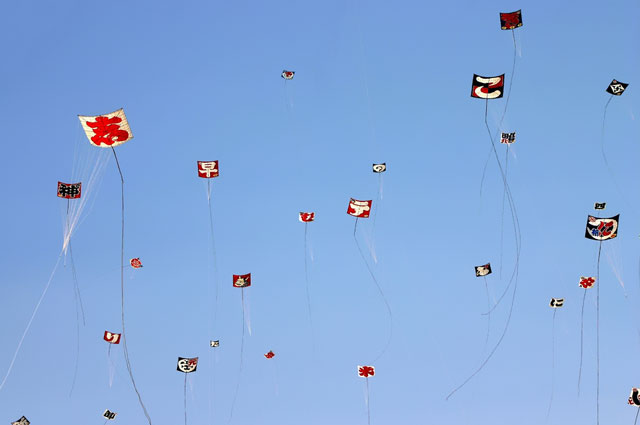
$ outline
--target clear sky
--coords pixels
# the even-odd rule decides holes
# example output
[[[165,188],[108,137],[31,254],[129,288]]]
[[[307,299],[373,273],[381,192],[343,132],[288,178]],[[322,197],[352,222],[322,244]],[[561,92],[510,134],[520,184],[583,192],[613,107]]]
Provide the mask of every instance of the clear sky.
[[[371,424],[595,424],[596,376],[596,291],[588,290],[584,312],[584,360],[580,396],[577,390],[582,295],[578,277],[595,275],[598,243],[584,238],[584,226],[595,202],[607,202],[606,216],[620,215],[619,238],[603,243],[600,266],[600,404],[602,425],[632,423],[637,410],[626,402],[631,387],[640,385],[636,361],[640,353],[639,213],[640,55],[638,50],[640,7],[637,1],[552,2],[296,1],[283,2],[213,1],[158,2],[117,0],[110,2],[9,2],[4,4],[0,28],[2,50],[0,119],[3,131],[2,179],[7,186],[1,211],[4,250],[0,260],[0,378],[4,373],[60,253],[66,202],[55,196],[56,182],[84,178],[99,156],[106,167],[97,182],[84,186],[87,202],[71,242],[87,325],[80,324],[77,378],[72,392],[77,351],[77,317],[70,257],[62,259],[0,396],[0,422],[7,424],[25,414],[34,425],[101,424],[105,408],[119,413],[114,424],[146,424],[126,370],[121,345],[111,347],[112,386],[104,330],[120,332],[120,179],[110,152],[88,144],[76,115],[98,115],[124,107],[135,139],[116,148],[125,179],[126,215],[125,258],[141,257],[141,270],[125,269],[127,341],[134,375],[154,425],[184,423],[183,374],[176,371],[176,357],[201,357],[197,372],[189,375],[187,390],[188,424],[228,424],[237,381],[241,380],[231,424],[366,424],[365,381],[357,376],[356,364],[374,364],[377,375],[369,380]],[[491,261],[494,272],[486,278],[492,301],[507,288],[515,260],[514,233],[508,208],[501,221],[503,186],[494,157],[489,159],[481,196],[480,183],[490,146],[484,123],[485,101],[470,97],[472,75],[505,75],[509,85],[514,50],[511,32],[500,30],[498,13],[522,9],[524,26],[516,30],[517,62],[510,101],[501,130],[518,132],[508,158],[508,175],[522,234],[518,287],[509,330],[488,366],[446,402],[444,397],[475,370],[499,338],[508,316],[511,292],[492,313],[488,345],[485,286],[473,267]],[[375,219],[359,220],[357,238],[393,310],[392,337],[388,350],[376,361],[390,334],[390,319],[353,239],[354,218],[346,214],[348,198],[373,199]],[[220,177],[211,181],[217,270],[211,253],[205,180],[197,178],[196,160],[220,160]],[[251,272],[254,284],[243,291],[252,334],[245,333],[243,370],[239,373],[242,330],[241,290],[231,287],[231,275]],[[604,144],[611,170],[603,161],[601,133],[607,86],[613,78],[631,84],[622,96],[613,98],[607,109]],[[307,226],[311,321],[306,300],[304,225],[297,220],[298,211],[315,211],[317,220]],[[552,297],[566,298],[555,318],[554,400],[546,420],[552,386]],[[495,134],[505,105],[505,98],[489,101],[488,121]],[[372,162],[387,162],[382,184],[371,170]],[[297,72],[287,83],[279,75],[284,68]],[[496,146],[504,166],[505,145]],[[214,352],[208,340],[221,340]]]

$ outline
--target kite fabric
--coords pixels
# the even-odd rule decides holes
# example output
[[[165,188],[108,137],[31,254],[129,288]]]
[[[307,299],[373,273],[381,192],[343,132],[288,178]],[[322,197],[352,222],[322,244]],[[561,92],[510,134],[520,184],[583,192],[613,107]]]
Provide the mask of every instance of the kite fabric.
[[[107,114],[95,116],[89,116],[77,115],[80,121],[87,137],[92,144],[99,147],[110,148],[118,146],[132,139],[133,137],[132,133],[123,109],[118,110]]]
[[[30,423],[30,421],[24,416],[21,417],[21,418],[16,421],[12,422],[11,425],[29,425]]]
[[[313,212],[299,212],[299,221],[304,223],[311,222],[315,220],[315,213]]]
[[[604,210],[606,206],[606,203],[595,203],[594,205],[594,209],[599,210]]]
[[[137,269],[143,267],[141,262],[139,258],[132,258],[130,261],[130,263],[132,267]]]
[[[476,277],[482,277],[488,275],[492,273],[492,271],[490,263],[487,263],[487,264],[479,266],[475,266],[475,269]]]
[[[628,399],[628,404],[638,406],[640,406],[640,404],[639,389],[634,387],[631,391],[630,395]]]
[[[233,287],[242,288],[251,286],[251,273],[247,273],[249,274],[239,275],[233,275]]]
[[[503,97],[504,91],[504,78],[505,74],[493,77],[486,77],[473,74],[471,97],[486,99],[494,99]]]
[[[581,276],[580,279],[579,284],[582,288],[587,289],[593,287],[596,281],[596,277],[587,277]]]
[[[503,144],[513,144],[516,140],[516,132],[508,133],[501,132],[501,138],[500,143]]]
[[[177,371],[185,373],[191,373],[196,371],[198,362],[198,357],[192,358],[186,358],[178,357],[177,366]]]
[[[372,171],[375,173],[381,173],[386,171],[386,163],[381,163],[379,164],[372,164]]]
[[[369,218],[370,212],[372,205],[372,200],[367,200],[363,201],[357,200],[351,197],[348,207],[347,214],[359,218]]]
[[[219,340],[211,340],[210,343],[210,347],[219,347]]]
[[[295,72],[293,71],[283,70],[280,76],[286,80],[292,80],[295,74]]]
[[[219,173],[218,160],[214,161],[197,161],[198,173],[198,177],[205,178],[212,178],[219,177]]]
[[[77,183],[73,183],[69,184],[58,181],[57,190],[57,196],[61,198],[68,199],[77,199],[81,198],[81,188],[82,182]]]
[[[564,298],[551,298],[549,305],[550,307],[555,308],[559,308],[563,307],[564,302]]]
[[[522,19],[522,15],[521,10],[507,13],[500,13],[500,21],[502,30],[512,30],[521,27],[523,24]]]
[[[358,376],[366,378],[370,377],[375,376],[375,367],[373,366],[362,366],[358,365],[357,368],[358,372]]]
[[[620,82],[614,79],[607,88],[606,92],[612,95],[620,96],[625,90],[629,84]]]
[[[107,342],[111,344],[119,344],[121,339],[121,334],[109,332],[110,331],[105,331],[104,334],[103,339]]]
[[[102,416],[104,417],[108,420],[114,420],[117,414],[116,412],[111,412],[110,410],[106,409],[103,414]]]
[[[617,233],[619,220],[619,214],[609,218],[601,218],[592,216],[588,216],[588,220],[586,225],[585,236],[588,239],[602,241],[617,237]]]
[[[270,350],[268,353],[264,354],[264,357],[268,359],[270,359],[274,357],[275,357],[275,353],[274,352]]]

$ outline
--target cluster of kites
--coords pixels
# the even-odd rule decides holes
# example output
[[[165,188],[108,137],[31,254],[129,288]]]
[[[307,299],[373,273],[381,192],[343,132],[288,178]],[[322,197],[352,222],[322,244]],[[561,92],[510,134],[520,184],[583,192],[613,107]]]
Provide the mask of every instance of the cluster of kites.
[[[488,310],[486,314],[490,321],[490,313],[500,302],[514,281],[512,306],[517,284],[517,272],[520,241],[518,220],[507,179],[507,163],[499,161],[494,144],[494,136],[486,121],[488,101],[501,98],[505,95],[505,74],[490,77],[474,74],[471,86],[471,97],[485,100],[485,121],[491,142],[492,150],[499,165],[504,185],[503,214],[504,210],[504,199],[508,200],[514,226],[514,236],[517,249],[514,270],[509,285],[498,301],[492,307],[489,298],[487,277],[493,273],[490,262],[475,267],[475,275],[484,279],[487,294]],[[111,113],[95,116],[79,116],[82,127],[91,144],[97,147],[111,149],[116,162],[123,186],[124,179],[115,148],[133,138],[131,130],[123,109]],[[583,290],[582,311],[584,317],[584,303],[589,289],[599,290],[599,270],[602,242],[617,237],[619,215],[605,218],[589,214],[585,229],[585,238],[599,242],[596,276],[580,276],[579,285]],[[151,420],[136,384],[128,357],[124,308],[125,293],[123,280],[124,258],[124,233],[125,201],[123,188],[122,195],[122,241],[121,264],[122,321],[120,331],[104,330],[103,340],[108,344],[108,356],[113,346],[122,345],[130,378],[149,425]],[[355,218],[353,235],[358,250],[369,273],[387,308],[390,329],[387,344],[373,361],[383,355],[391,340],[392,312],[376,276],[361,248],[356,235],[358,220],[370,218],[374,201],[350,198],[347,207],[346,213]],[[211,218],[211,179],[221,176],[218,160],[212,161],[197,161],[197,176],[207,180],[207,193]],[[84,196],[82,182],[59,182],[57,186],[57,196],[67,200],[67,215],[70,210],[71,202],[79,200]],[[184,373],[185,411],[185,425],[187,420],[186,403],[187,379],[190,373],[197,372],[199,357],[178,357],[176,368],[178,372]],[[245,326],[244,289],[252,286],[252,273],[232,275],[232,287],[240,289],[243,313],[243,343]],[[522,14],[519,10],[511,13],[500,13],[500,25],[502,30],[515,30],[523,25]],[[357,365],[357,376],[365,379],[367,403],[367,419],[370,424],[369,397],[369,379],[376,374],[375,365]],[[307,225],[315,221],[316,215],[314,211],[299,212],[298,219],[305,224],[305,275],[307,279],[307,294],[309,305],[309,314],[311,318],[311,304],[309,298],[306,257]],[[498,347],[507,330],[508,320],[500,339],[481,365],[468,379],[451,392],[450,396],[463,386],[484,367]],[[605,90],[614,97],[622,95],[628,84],[613,80]],[[500,143],[508,146],[516,142],[516,132],[500,132]],[[63,252],[70,248],[70,240],[74,225],[68,215]],[[549,306],[554,309],[553,315],[554,327],[556,311],[565,305],[565,298],[550,298]],[[632,388],[628,403],[640,407],[639,388]],[[371,170],[381,176],[387,169],[386,163],[374,163]],[[142,261],[137,257],[129,259],[129,265],[134,269],[143,268]],[[106,421],[116,419],[117,413],[106,408],[102,415]],[[295,71],[283,70],[280,76],[287,81],[294,80]],[[11,425],[30,425],[29,420],[23,415]],[[210,340],[210,348],[220,348],[220,340]],[[272,359],[277,355],[270,349],[263,355],[267,359]],[[606,203],[595,203],[594,210],[605,210]],[[500,124],[506,113],[511,86],[509,86],[505,107]],[[211,238],[215,257],[215,244],[213,240],[213,224],[211,220]],[[514,34],[514,58],[512,75],[515,70],[515,38]],[[599,324],[598,320],[597,345],[599,353]],[[581,330],[581,347],[583,343],[583,334]],[[598,294],[598,317],[599,321],[599,298]],[[243,355],[241,347],[240,363]],[[382,199],[380,190],[378,200]],[[13,361],[7,374],[11,371]]]

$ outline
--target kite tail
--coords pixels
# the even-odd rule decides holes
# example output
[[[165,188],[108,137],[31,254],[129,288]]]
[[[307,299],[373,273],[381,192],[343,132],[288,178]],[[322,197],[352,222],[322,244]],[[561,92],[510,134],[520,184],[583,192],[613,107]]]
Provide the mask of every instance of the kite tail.
[[[548,408],[546,418],[546,422],[548,422],[554,397],[554,391],[555,369],[555,320],[557,309],[554,309],[553,317],[552,322],[552,353],[551,376],[551,394]]]
[[[128,372],[134,389],[137,395],[139,403],[149,424],[151,425],[151,419],[144,404],[134,378],[128,352],[125,325],[125,302],[124,279],[124,254],[125,220],[125,207],[124,184],[124,179],[114,147],[112,150],[121,179],[121,262],[120,266],[121,294],[121,311],[122,333],[122,337],[123,351]]]
[[[60,253],[53,269],[37,303],[35,307],[24,331],[20,339],[6,373],[0,384],[0,391],[3,388],[12,370],[19,352],[26,336],[29,330],[43,300],[49,288],[59,264],[63,256],[64,252],[64,247]]]
[[[597,264],[596,291],[596,348],[597,370],[597,389],[596,394],[597,404],[596,402],[597,425],[599,425],[600,408],[599,404],[600,392],[600,288],[600,278],[599,274],[600,270],[600,258],[601,254],[602,240],[600,240],[599,245]]]
[[[369,390],[368,377],[365,378],[366,384],[366,397],[367,415],[368,425],[370,425],[370,405],[369,400],[370,402],[369,395]]]
[[[187,375],[188,377],[187,373],[185,373],[184,386],[184,421],[185,425],[187,425]]]
[[[578,387],[578,397],[580,394],[580,390],[581,378],[583,359],[584,334],[584,311],[587,289],[585,289],[582,302],[581,315],[581,327],[580,350],[580,360],[579,364]],[[599,284],[599,282],[596,283]]]
[[[309,278],[308,273],[307,244],[308,237],[307,235],[308,227],[308,223],[305,222],[304,243],[304,260],[305,276],[305,280],[306,296],[308,309],[310,330],[311,330],[312,350],[315,346],[315,343],[312,316],[311,302],[310,297]]]
[[[243,317],[242,326],[242,331],[240,353],[240,363],[238,373],[238,378],[236,387],[231,407],[230,415],[228,423],[230,423],[233,417],[234,409],[236,402],[240,386],[240,381],[242,373],[243,365],[243,353],[244,349],[245,329],[244,301],[244,288],[241,288],[242,312],[243,310],[242,319]]]
[[[387,299],[370,266],[366,259],[357,239],[356,234],[358,218],[356,218],[353,235],[359,253],[382,299],[386,307],[389,317],[389,335],[386,343],[382,350],[378,355],[373,361],[374,362],[380,358],[386,351],[390,345],[392,337],[393,331],[393,314]]]

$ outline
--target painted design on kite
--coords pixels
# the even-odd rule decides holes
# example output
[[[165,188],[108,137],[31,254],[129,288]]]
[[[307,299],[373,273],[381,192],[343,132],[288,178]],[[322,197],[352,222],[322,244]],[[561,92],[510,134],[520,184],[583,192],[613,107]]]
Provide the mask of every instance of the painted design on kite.
[[[596,277],[589,277],[581,276],[580,279],[579,284],[582,288],[587,289],[593,287],[596,281]]]
[[[69,184],[58,181],[57,190],[57,196],[61,198],[68,199],[77,199],[81,198],[81,188],[82,182],[77,183],[73,183]]]
[[[473,76],[471,97],[486,99],[494,99],[503,97],[504,87],[504,78],[505,74],[493,77],[485,77],[475,74]]]
[[[351,197],[348,207],[347,214],[359,218],[369,218],[370,212],[372,205],[372,200],[367,200],[363,201],[357,200]]]
[[[104,334],[103,339],[107,342],[111,344],[119,344],[121,339],[121,334],[109,332],[110,331],[105,331]]]
[[[563,307],[564,302],[564,298],[551,298],[549,305],[550,307],[555,308],[559,308]]]
[[[186,358],[178,357],[177,366],[177,371],[185,373],[191,373],[196,371],[198,362],[198,357],[190,358]]]
[[[251,273],[247,274],[241,275],[233,275],[233,286],[238,288],[242,288],[251,286]]]
[[[375,376],[375,367],[373,366],[362,366],[358,365],[357,368],[359,377],[367,378],[370,377]]]
[[[309,222],[313,222],[315,219],[315,213],[313,212],[299,212],[299,221],[302,222],[306,223]]]
[[[93,145],[105,148],[109,148],[118,146],[132,139],[133,136],[124,112],[122,108],[118,110],[107,114],[95,116],[78,116],[87,137]]]
[[[197,161],[198,171],[198,176],[202,178],[214,178],[219,176],[218,161],[217,160],[213,161]]]
[[[482,277],[488,275],[492,273],[492,271],[490,263],[487,263],[487,264],[479,266],[475,266],[475,269],[476,277]]]
[[[283,70],[280,76],[286,80],[291,80],[294,78],[295,72],[293,71]]]
[[[592,216],[588,216],[588,220],[586,225],[585,236],[588,239],[602,241],[615,238],[617,234],[619,219],[619,214],[609,218],[601,218]]]
[[[375,173],[381,173],[386,171],[386,163],[381,163],[379,164],[372,164],[372,171]]]
[[[106,418],[108,420],[114,420],[117,414],[116,412],[112,412],[108,409],[106,409],[103,414],[102,416]]]
[[[500,143],[503,144],[513,144],[516,140],[516,132],[508,133],[501,132],[501,138]]]
[[[274,357],[275,357],[275,353],[274,352],[270,350],[270,351],[264,354],[264,357],[268,359],[270,359]]]
[[[507,13],[500,13],[500,17],[501,27],[502,30],[512,30],[521,27],[523,24],[522,19],[522,15],[521,10]]]
[[[620,96],[625,90],[629,84],[620,82],[614,79],[607,88],[606,92],[612,95]]]

